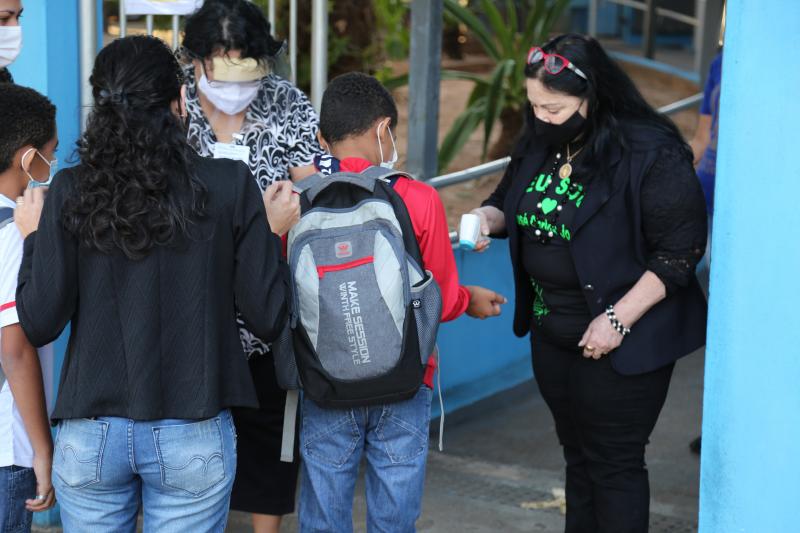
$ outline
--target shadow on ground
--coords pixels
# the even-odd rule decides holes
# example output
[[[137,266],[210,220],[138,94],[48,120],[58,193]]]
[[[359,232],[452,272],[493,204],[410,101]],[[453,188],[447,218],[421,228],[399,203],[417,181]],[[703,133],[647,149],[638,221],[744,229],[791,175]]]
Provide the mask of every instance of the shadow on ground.
[[[447,417],[444,452],[430,451],[423,513],[417,525],[420,532],[453,533],[531,532],[560,533],[563,529],[562,501],[558,496],[564,484],[561,452],[556,440],[552,418],[534,384],[530,381]],[[690,452],[688,444],[700,432],[704,356],[701,351],[679,361],[676,366],[668,398],[654,432],[647,456],[651,483],[651,533],[688,533],[697,531],[699,458]],[[364,516],[366,510],[362,481],[358,487],[354,510],[355,532],[366,532]],[[249,516],[243,513],[232,512],[226,533],[243,533],[251,531]],[[296,515],[286,517],[282,531],[297,531]],[[60,529],[33,529],[55,533]],[[438,436],[434,433],[432,437],[432,451]]]
[[[447,417],[444,454],[434,450],[437,435],[433,433],[427,474],[423,514],[417,525],[420,532],[454,533],[479,532],[537,532],[558,533],[563,531],[564,519],[560,508],[563,501],[556,496],[563,487],[562,456],[556,440],[552,418],[534,384],[529,382]],[[647,454],[651,483],[651,533],[687,533],[697,531],[699,458],[690,452],[688,444],[700,431],[704,355],[699,352],[680,360],[677,364],[667,401],[653,435]],[[358,487],[354,510],[355,531],[365,532],[363,483]],[[226,532],[235,533],[250,531],[248,516],[233,512]],[[297,531],[296,516],[286,518],[283,531]]]

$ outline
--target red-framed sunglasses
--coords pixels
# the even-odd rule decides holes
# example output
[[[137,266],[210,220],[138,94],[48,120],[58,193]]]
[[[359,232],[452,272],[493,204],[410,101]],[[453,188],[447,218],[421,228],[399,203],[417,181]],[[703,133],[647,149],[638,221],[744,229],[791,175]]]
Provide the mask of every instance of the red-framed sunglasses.
[[[527,58],[527,64],[532,65],[544,61],[544,67],[547,72],[553,75],[559,74],[566,68],[570,70],[588,82],[588,77],[568,59],[558,54],[547,54],[541,47],[535,46],[529,50]]]

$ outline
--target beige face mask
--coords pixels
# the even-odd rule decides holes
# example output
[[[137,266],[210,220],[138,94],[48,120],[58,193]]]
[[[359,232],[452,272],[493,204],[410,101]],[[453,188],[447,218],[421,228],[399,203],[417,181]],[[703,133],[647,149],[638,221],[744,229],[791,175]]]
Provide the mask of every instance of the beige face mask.
[[[234,82],[238,83],[255,81],[259,80],[269,74],[269,68],[265,65],[252,58],[238,59],[234,59],[227,57],[216,57],[212,59],[212,64],[214,81],[227,82]]]

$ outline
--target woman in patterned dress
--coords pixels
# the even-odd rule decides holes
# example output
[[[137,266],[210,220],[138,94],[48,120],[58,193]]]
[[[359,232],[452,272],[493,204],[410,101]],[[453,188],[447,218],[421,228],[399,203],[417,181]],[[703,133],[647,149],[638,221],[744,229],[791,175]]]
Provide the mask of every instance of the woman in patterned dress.
[[[186,21],[183,53],[186,58],[188,141],[202,156],[239,158],[247,163],[262,191],[276,180],[299,180],[314,172],[313,159],[321,150],[317,141],[318,117],[306,96],[290,82],[273,73],[274,59],[282,45],[270,36],[270,25],[258,7],[245,0],[210,0]],[[268,346],[241,326],[240,333],[259,397],[260,409],[238,409],[233,412],[238,435],[238,468],[231,501],[231,509],[252,513],[255,533],[278,531],[282,515],[293,513],[297,472],[297,464],[279,462],[285,394],[277,385]]]

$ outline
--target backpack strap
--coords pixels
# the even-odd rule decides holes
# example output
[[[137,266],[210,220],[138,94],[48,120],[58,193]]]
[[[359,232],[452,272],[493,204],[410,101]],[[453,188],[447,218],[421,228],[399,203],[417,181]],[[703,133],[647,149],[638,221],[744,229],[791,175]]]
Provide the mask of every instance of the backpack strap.
[[[312,204],[317,196],[333,184],[342,183],[347,183],[364,189],[371,193],[375,191],[375,179],[361,173],[350,173],[341,172],[322,179],[307,190],[307,195],[308,199]]]
[[[390,181],[390,178],[405,177],[414,180],[413,176],[405,172],[378,166],[370,166],[359,174],[374,180],[379,180]]]
[[[0,210],[0,229],[4,228],[5,226],[9,224],[13,221],[14,209],[9,207],[2,207]]]
[[[280,462],[286,462],[290,463],[294,461],[294,449],[296,433],[296,423],[299,399],[299,391],[295,389],[287,391],[286,395],[283,425]]]
[[[397,178],[402,177],[406,177],[410,179],[414,179],[412,175],[404,172],[377,166],[372,166],[357,174],[353,173],[343,173],[325,174],[318,172],[303,179],[293,184],[293,190],[299,194],[310,190],[329,178],[338,174],[354,175],[367,178],[373,180],[382,180],[390,182],[393,186]],[[334,181],[340,181],[338,177],[334,177]],[[371,193],[373,189],[368,189]]]
[[[327,176],[319,172],[318,173],[312,174],[293,184],[293,189],[295,193],[301,194],[305,192],[321,182],[321,181],[327,177]]]
[[[381,197],[386,200],[391,204],[402,229],[404,247],[411,257],[419,266],[424,273],[425,268],[419,244],[416,238],[408,209],[403,199],[394,189],[394,183],[389,183],[382,181],[375,181],[377,189],[381,191]],[[393,171],[391,175],[404,175]]]

